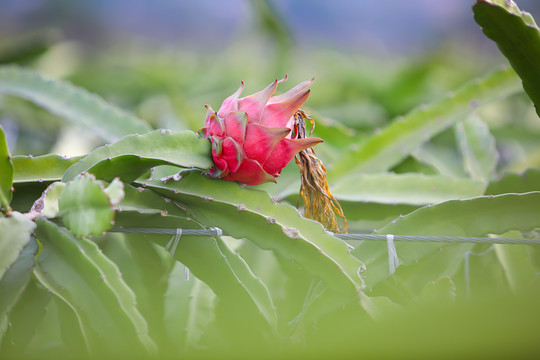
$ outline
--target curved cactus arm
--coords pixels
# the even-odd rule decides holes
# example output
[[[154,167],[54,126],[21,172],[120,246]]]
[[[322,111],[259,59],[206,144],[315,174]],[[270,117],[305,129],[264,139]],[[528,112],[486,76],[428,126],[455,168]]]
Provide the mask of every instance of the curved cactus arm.
[[[13,163],[12,163],[7,145],[7,140],[4,133],[3,129],[0,125],[0,210],[4,209],[5,210],[9,209],[9,205],[11,201],[12,197],[13,169]]]
[[[235,183],[211,179],[193,174],[185,177],[180,181],[167,183],[156,180],[145,182],[146,186],[159,193],[183,203],[195,214],[198,220],[210,226],[217,226],[224,230],[227,234],[236,238],[246,238],[264,249],[271,249],[286,259],[297,262],[313,275],[325,281],[329,287],[353,297],[358,297],[364,284],[358,273],[362,264],[349,253],[347,245],[340,240],[326,233],[321,225],[300,215],[296,209],[289,205],[275,203],[267,193],[250,189],[244,189]]]
[[[115,172],[120,169],[120,176],[132,181],[154,166],[168,164],[186,168],[208,169],[212,164],[209,141],[201,138],[193,132],[189,131],[172,132],[163,130],[157,130],[141,135],[129,135],[112,144],[99,147],[67,170],[62,181],[68,181],[84,171],[94,172],[99,179],[102,175],[106,180],[114,176]]]
[[[169,275],[173,265],[173,261],[167,252],[161,247],[152,242],[139,239],[131,239],[130,234],[114,233],[109,233],[104,237],[96,240],[107,257],[118,266],[124,280],[136,295],[138,309],[148,323],[149,333],[156,343],[160,351],[165,341],[165,322],[169,320],[164,316],[164,308],[163,299],[167,286],[166,279]]]
[[[505,69],[494,73],[480,80],[475,81],[465,86],[448,96],[429,105],[419,107],[403,117],[397,119],[379,133],[360,143],[358,147],[342,156],[328,171],[328,179],[332,183],[344,175],[353,172],[381,172],[386,171],[396,165],[426,141],[455,123],[471,112],[477,107],[497,99],[509,96],[520,91],[521,88],[513,69]]]
[[[2,278],[0,278],[0,302],[0,324],[7,324],[8,322],[9,313],[24,292],[31,278],[31,273],[35,263],[35,255],[38,249],[38,246],[35,240],[28,241],[28,243],[20,254],[15,262],[11,265]],[[0,328],[0,339],[2,338],[3,332]],[[1,339],[0,344],[2,343]]]
[[[57,284],[51,281],[41,269],[37,266],[33,272],[34,279],[53,296],[61,310],[59,314],[61,322],[65,321],[71,324],[70,331],[74,332],[79,332],[77,335],[73,334],[73,336],[80,335],[81,345],[79,349],[81,352],[86,350],[87,355],[99,347],[97,344],[103,341],[91,331],[91,327],[83,314],[83,309],[77,309],[73,303],[59,291],[62,291]]]
[[[462,200],[452,200],[432,206],[423,207],[405,216],[395,220],[381,229],[377,233],[384,234],[432,235],[439,236],[483,236],[487,234],[501,234],[510,230],[529,231],[540,226],[540,191],[515,194],[505,194],[493,196],[484,196]]]
[[[43,249],[38,258],[40,270],[47,279],[49,286],[53,286],[85,320],[93,332],[101,335],[111,353],[125,354],[126,349],[130,349],[135,353],[155,353],[155,344],[149,336],[146,322],[137,309],[134,295],[131,289],[125,284],[116,265],[103,255],[95,243],[86,239],[77,239],[68,232],[54,224],[42,218],[37,218],[36,236],[43,244]]]
[[[185,351],[196,347],[205,331],[207,326],[214,320],[214,304],[216,296],[206,284],[194,276],[190,276],[189,279],[185,279],[184,266],[177,262],[169,276],[167,289],[164,299],[164,319],[167,336],[172,351],[177,352]]]
[[[48,78],[33,71],[14,66],[1,66],[0,71],[0,93],[17,96],[30,101],[67,120],[86,128],[105,141],[114,141],[128,134],[149,132],[151,128],[147,123],[108,103],[98,96],[63,81]]]
[[[540,115],[540,30],[532,17],[529,13],[521,11],[512,0],[478,0],[473,7],[474,17],[476,21],[482,28],[485,35],[496,43],[500,50],[510,63],[522,80],[524,89],[535,105],[537,114]]]
[[[8,313],[9,323],[4,339],[0,334],[1,352],[4,358],[24,358],[25,354],[32,353],[33,349],[31,343],[38,330],[42,320],[46,321],[46,314],[51,303],[51,294],[38,284],[35,280],[28,276],[27,284],[20,290],[17,302],[13,304]],[[31,262],[34,263],[33,250],[28,253],[32,256]],[[10,294],[2,293],[2,297]],[[32,274],[30,269],[28,275]]]
[[[49,154],[35,157],[31,156],[13,156],[12,160],[14,168],[14,174],[13,179],[14,183],[27,182],[57,181],[61,179],[68,168],[80,160],[83,157],[66,157],[54,154]]]
[[[17,212],[12,212],[11,216],[7,217],[0,217],[0,280],[9,268],[17,259],[31,238],[31,235],[36,225],[22,214]]]

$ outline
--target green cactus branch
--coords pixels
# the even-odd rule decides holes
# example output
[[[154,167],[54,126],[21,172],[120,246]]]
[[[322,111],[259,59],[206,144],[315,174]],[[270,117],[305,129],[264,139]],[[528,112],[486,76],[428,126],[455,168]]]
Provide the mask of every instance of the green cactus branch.
[[[7,140],[2,126],[0,126],[0,210],[8,210],[12,198],[12,194],[13,170],[13,166],[7,146]]]
[[[148,124],[119,108],[106,102],[98,96],[65,82],[49,78],[30,70],[14,66],[0,66],[0,93],[17,96],[30,101],[69,121],[86,128],[105,141],[114,141],[126,135],[134,133],[144,133],[152,130]]]
[[[524,89],[535,105],[537,113],[540,117],[540,30],[532,17],[529,13],[521,11],[512,0],[478,0],[473,7],[475,21],[482,27],[485,35],[496,43],[500,50],[510,63],[522,80]]]
[[[447,96],[426,106],[420,106],[401,118],[397,119],[380,132],[361,142],[358,147],[344,154],[328,171],[328,178],[331,183],[336,181],[342,176],[355,172],[378,172],[387,171],[397,164],[428,140],[457,122],[480,106],[495,100],[515,94],[521,90],[515,71],[509,68],[492,73],[484,78],[470,83]]]

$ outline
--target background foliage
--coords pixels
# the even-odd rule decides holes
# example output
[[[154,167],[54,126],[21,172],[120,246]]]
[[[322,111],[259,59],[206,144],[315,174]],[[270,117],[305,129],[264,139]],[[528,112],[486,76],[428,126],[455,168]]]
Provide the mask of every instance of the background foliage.
[[[419,59],[380,61],[353,54],[295,48],[287,30],[266,2],[257,2],[254,11],[264,32],[244,46],[251,47],[252,67],[241,62],[234,48],[200,59],[187,52],[150,52],[141,45],[126,56],[124,48],[77,56],[77,64],[61,80],[39,73],[45,57],[61,63],[58,49],[72,44],[55,43],[32,53],[22,45],[0,69],[1,116],[0,153],[0,346],[2,357],[127,357],[131,356],[180,357],[258,357],[401,356],[530,354],[538,351],[539,245],[398,242],[396,246],[400,266],[390,274],[386,242],[346,242],[327,233],[319,223],[303,218],[295,208],[300,181],[294,161],[285,169],[277,184],[248,187],[200,175],[211,166],[209,143],[195,134],[202,124],[205,102],[215,107],[245,79],[253,90],[288,71],[294,83],[321,73],[305,109],[315,120],[314,135],[326,141],[315,148],[327,168],[330,187],[342,205],[352,233],[537,238],[540,225],[540,122],[531,103],[540,94],[537,67],[538,29],[532,17],[506,1],[478,1],[473,7],[476,21],[507,57],[512,67],[477,68],[472,59],[442,48]],[[223,235],[118,233],[114,229],[132,227],[159,229],[222,229]],[[267,36],[275,51],[268,56]],[[270,69],[261,77],[260,68]]]

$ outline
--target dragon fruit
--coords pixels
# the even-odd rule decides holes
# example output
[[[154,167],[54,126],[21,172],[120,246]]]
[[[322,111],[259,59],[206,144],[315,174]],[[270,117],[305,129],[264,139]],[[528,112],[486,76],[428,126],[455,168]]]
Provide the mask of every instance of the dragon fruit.
[[[296,154],[321,142],[320,138],[299,138],[295,130],[294,115],[307,99],[310,93],[309,87],[314,79],[301,83],[282,95],[272,96],[278,85],[286,79],[276,80],[263,90],[250,96],[239,98],[244,88],[244,81],[238,90],[224,101],[216,113],[209,105],[205,105],[208,110],[204,127],[198,133],[203,137],[209,139],[212,145],[212,155],[214,164],[209,171],[210,176],[252,185],[268,182],[275,182],[281,171]]]

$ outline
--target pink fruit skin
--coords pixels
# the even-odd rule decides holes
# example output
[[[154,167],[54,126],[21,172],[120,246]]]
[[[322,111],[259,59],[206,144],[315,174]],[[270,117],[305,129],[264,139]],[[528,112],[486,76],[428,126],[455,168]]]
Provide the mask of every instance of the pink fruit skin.
[[[209,173],[213,177],[220,177],[226,180],[235,181],[249,185],[256,185],[267,182],[275,182],[281,171],[296,154],[321,142],[320,138],[293,138],[294,114],[307,99],[310,93],[309,87],[314,79],[299,84],[282,95],[272,96],[278,85],[286,79],[276,80],[260,92],[243,98],[239,98],[244,88],[244,82],[234,94],[224,100],[219,110],[215,112],[210,106],[206,105],[208,110],[204,127],[198,133],[203,137],[209,139],[212,145],[212,155],[214,163]]]

